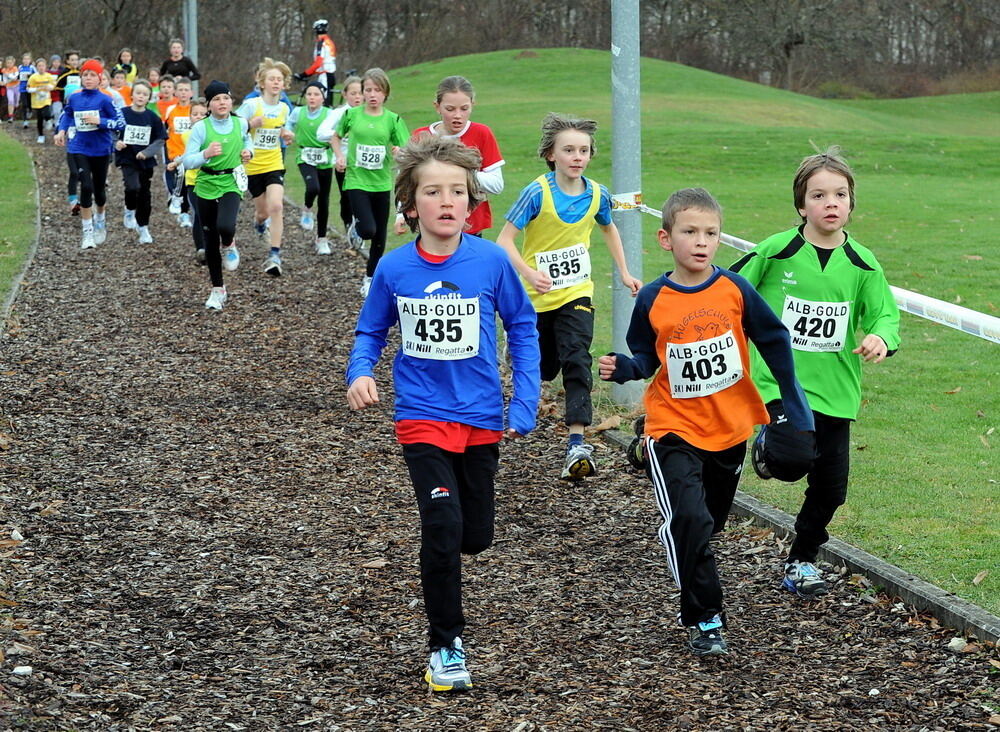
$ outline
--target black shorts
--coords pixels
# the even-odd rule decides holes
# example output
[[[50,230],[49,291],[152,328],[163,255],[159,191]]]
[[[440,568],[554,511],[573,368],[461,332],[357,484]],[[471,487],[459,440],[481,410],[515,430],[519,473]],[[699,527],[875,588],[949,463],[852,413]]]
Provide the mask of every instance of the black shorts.
[[[285,169],[281,169],[252,175],[248,175],[248,190],[252,198],[256,198],[265,193],[266,190],[269,185],[284,185]]]

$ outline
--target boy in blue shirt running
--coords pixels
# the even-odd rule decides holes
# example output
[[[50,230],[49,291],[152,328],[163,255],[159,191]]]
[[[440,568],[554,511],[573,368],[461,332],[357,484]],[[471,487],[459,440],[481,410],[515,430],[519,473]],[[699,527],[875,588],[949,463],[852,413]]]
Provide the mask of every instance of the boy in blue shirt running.
[[[369,294],[361,310],[347,369],[348,403],[354,411],[380,402],[373,374],[391,327],[400,328],[400,347],[394,358],[395,428],[413,484],[421,521],[420,571],[432,653],[424,676],[431,690],[444,691],[472,688],[461,636],[465,627],[461,594],[461,554],[479,554],[492,544],[494,533],[494,479],[498,464],[500,440],[527,434],[534,428],[539,392],[539,357],[534,310],[505,253],[486,240],[463,233],[469,215],[482,196],[475,179],[480,166],[479,152],[450,137],[428,136],[409,143],[397,156],[398,174],[395,187],[398,209],[418,238],[382,257],[374,273]],[[513,369],[513,393],[506,411],[496,355],[496,315],[503,321]]]

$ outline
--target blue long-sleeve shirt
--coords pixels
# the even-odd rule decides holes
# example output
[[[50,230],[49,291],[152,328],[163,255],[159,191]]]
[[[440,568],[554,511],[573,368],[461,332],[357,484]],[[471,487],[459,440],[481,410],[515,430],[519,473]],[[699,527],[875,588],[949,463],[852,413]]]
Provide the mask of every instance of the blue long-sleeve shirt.
[[[534,429],[540,390],[539,352],[535,313],[514,269],[501,247],[466,233],[455,253],[442,263],[431,263],[420,256],[413,241],[381,258],[359,317],[347,370],[347,384],[362,376],[372,376],[392,326],[400,327],[401,345],[393,364],[396,420],[427,420],[457,422],[489,430],[504,429],[504,400],[497,362],[495,314],[499,314],[504,326],[513,369],[513,391],[506,425],[523,435]]]
[[[67,152],[75,154],[81,154],[92,157],[98,157],[111,154],[119,131],[125,129],[125,122],[121,110],[115,107],[111,98],[98,89],[82,89],[67,98],[59,122],[58,129],[63,132],[75,127],[75,133],[67,142]],[[84,123],[82,117],[89,114],[98,114],[99,122],[95,125]]]

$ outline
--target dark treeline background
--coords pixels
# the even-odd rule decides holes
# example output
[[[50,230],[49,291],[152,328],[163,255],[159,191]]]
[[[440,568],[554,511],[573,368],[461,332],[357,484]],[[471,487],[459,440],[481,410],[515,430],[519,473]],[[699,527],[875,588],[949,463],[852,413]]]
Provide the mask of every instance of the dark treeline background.
[[[1000,89],[1000,3],[993,0],[725,0],[643,0],[641,54],[821,96],[900,96]],[[335,4],[313,0],[266,3],[199,0],[199,65],[205,76],[229,80],[239,93],[248,90],[255,63],[265,55],[288,61],[298,71],[310,61],[311,22],[326,17],[338,48],[339,70],[377,65],[390,68],[442,57],[509,48],[568,46],[608,49],[611,41],[610,0],[478,0],[340,0]],[[123,45],[132,48],[143,72],[164,60],[170,38],[182,37],[181,0],[0,0],[0,53],[20,56],[23,51],[46,56],[72,48],[114,60]]]

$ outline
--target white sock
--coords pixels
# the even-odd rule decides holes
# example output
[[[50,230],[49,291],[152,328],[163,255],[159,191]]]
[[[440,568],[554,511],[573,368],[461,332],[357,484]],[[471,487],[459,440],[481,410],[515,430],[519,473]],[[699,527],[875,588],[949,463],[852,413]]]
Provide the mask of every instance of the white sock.
[[[93,221],[92,219],[81,219],[82,227],[84,233],[93,232],[94,228]]]
[[[95,212],[93,218],[96,223],[105,223],[105,214],[101,213]]]
[[[148,226],[140,226],[139,229],[140,234],[147,235],[149,234]]]

